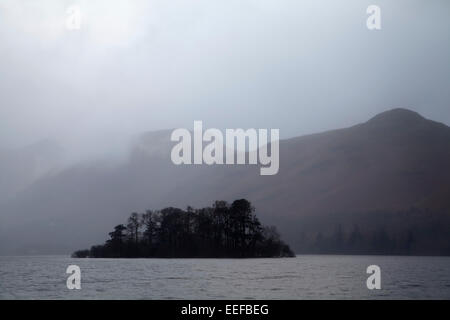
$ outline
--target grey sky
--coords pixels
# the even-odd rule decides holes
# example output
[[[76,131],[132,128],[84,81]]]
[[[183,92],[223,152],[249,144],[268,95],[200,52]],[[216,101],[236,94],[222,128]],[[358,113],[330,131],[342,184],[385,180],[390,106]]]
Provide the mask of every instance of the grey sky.
[[[347,1],[325,0],[155,0],[151,1],[61,0],[34,1],[18,0],[1,0],[0,5],[0,146],[20,146],[44,138],[55,138],[77,152],[86,153],[114,148],[130,135],[149,130],[192,126],[194,120],[202,120],[205,126],[221,128],[279,128],[282,138],[347,126],[363,121],[379,112],[396,107],[406,107],[417,111],[427,117],[450,124],[450,4],[447,0]],[[83,16],[81,31],[69,31],[65,29],[66,9],[73,4],[80,4]],[[366,27],[366,7],[371,4],[380,5],[382,12],[382,31],[369,31]]]

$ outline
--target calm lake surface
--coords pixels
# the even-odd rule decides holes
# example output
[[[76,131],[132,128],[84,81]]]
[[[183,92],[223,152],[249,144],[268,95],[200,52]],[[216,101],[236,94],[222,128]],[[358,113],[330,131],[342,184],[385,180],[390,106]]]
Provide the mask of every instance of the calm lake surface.
[[[450,257],[350,256],[301,255],[295,258],[277,259],[86,259],[76,259],[60,256],[0,257],[0,299],[433,299],[450,299]],[[378,290],[368,290],[366,286],[366,267],[374,264],[380,266],[382,289]],[[65,284],[68,276],[65,272],[68,265],[78,265],[81,269],[81,290],[68,290]]]

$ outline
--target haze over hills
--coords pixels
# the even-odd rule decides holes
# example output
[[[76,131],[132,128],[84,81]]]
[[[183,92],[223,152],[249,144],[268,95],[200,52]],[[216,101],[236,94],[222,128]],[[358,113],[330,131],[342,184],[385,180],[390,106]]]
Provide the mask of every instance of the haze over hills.
[[[119,166],[79,165],[40,179],[0,206],[0,253],[68,253],[96,242],[100,244],[114,225],[120,223],[133,211],[142,212],[146,209],[158,209],[165,206],[194,207],[209,205],[215,200],[229,200],[245,198],[251,201],[263,223],[276,225],[285,240],[296,252],[346,252],[350,250],[341,238],[365,237],[366,241],[354,246],[354,252],[429,254],[450,254],[450,128],[443,124],[426,119],[414,112],[404,109],[396,109],[379,114],[366,122],[352,127],[280,141],[280,172],[273,176],[261,176],[256,165],[218,166],[174,166],[170,159],[170,130],[147,133],[137,142],[125,164]]]
[[[20,148],[16,148],[0,149],[0,202],[14,195],[23,190],[40,178],[58,170],[62,168],[62,161],[64,154],[64,150],[58,143],[48,140],[41,140],[36,143]]]

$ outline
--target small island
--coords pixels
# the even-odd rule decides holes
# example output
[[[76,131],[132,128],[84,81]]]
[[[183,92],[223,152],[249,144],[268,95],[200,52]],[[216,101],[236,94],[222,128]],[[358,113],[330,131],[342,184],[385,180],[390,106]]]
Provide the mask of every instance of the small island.
[[[105,244],[92,246],[91,249],[80,250],[73,253],[71,257],[80,258],[220,258],[250,258],[291,257],[295,256],[287,244],[282,241],[275,227],[263,226],[254,213],[255,211],[250,202],[245,199],[236,200],[230,205],[224,201],[215,201],[212,207],[197,209],[189,207],[185,210],[171,207],[156,211],[149,210],[142,214],[132,213],[129,218],[126,226],[122,224],[115,226],[113,231],[109,233],[110,238]]]

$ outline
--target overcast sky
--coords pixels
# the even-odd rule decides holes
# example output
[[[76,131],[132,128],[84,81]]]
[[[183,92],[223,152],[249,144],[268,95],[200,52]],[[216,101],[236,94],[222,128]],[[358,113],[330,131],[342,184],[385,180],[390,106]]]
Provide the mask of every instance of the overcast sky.
[[[279,128],[282,138],[347,126],[364,121],[379,112],[396,107],[406,107],[417,111],[427,117],[450,124],[450,4],[447,0],[346,1],[326,0],[114,0],[0,0],[0,147],[24,145],[45,138],[57,139],[73,150],[86,153],[111,148],[111,141],[119,144],[130,135],[149,130],[192,126],[194,120],[203,120],[205,127],[230,128]],[[366,27],[366,9],[371,3],[381,6],[382,30],[370,32]],[[66,29],[67,8],[78,3],[82,12],[81,30]]]

